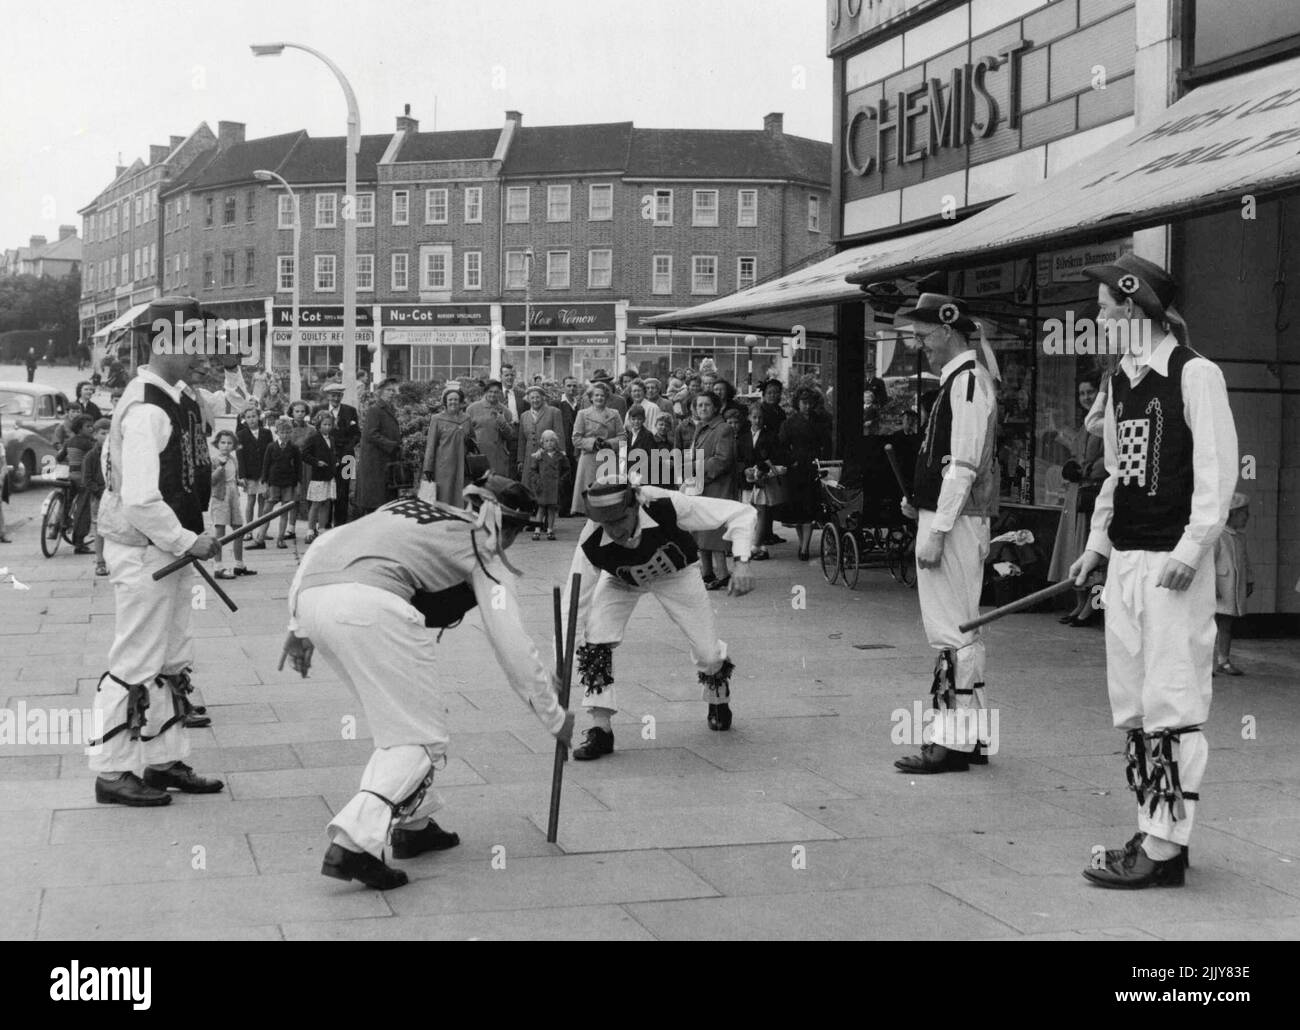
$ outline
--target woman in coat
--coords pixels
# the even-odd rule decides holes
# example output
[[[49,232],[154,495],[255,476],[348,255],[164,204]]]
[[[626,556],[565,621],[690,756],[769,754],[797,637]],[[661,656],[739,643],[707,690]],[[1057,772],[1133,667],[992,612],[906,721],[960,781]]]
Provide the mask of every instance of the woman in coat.
[[[525,394],[529,407],[520,413],[518,427],[517,466],[522,472],[527,469],[530,456],[540,450],[542,433],[550,429],[562,438],[563,428],[563,418],[560,410],[547,404],[545,394],[539,386],[534,385],[527,390]]]
[[[430,421],[423,464],[424,479],[436,483],[436,501],[458,508],[463,506],[463,491],[465,484],[465,459],[467,453],[476,453],[476,446],[471,418],[463,411],[464,393],[459,384],[453,383],[445,387],[442,397],[443,410],[433,414]]]
[[[805,386],[798,391],[795,398],[796,408],[781,425],[778,438],[780,448],[788,455],[787,500],[774,514],[780,521],[797,526],[799,541],[798,561],[809,561],[812,524],[817,514],[819,502],[819,486],[815,461],[829,457],[831,444],[829,420],[815,410],[819,399],[817,391]]]
[[[592,401],[590,406],[579,410],[575,418],[572,439],[578,459],[570,511],[583,515],[588,514],[583,492],[596,478],[601,451],[612,448],[616,453],[620,436],[623,432],[622,420],[617,411],[607,406],[611,390],[607,383],[598,380],[593,382],[590,389]]]
[[[720,398],[708,391],[696,396],[693,404],[695,423],[690,456],[692,465],[684,491],[708,497],[734,500],[735,450],[735,432],[720,415]],[[700,552],[701,567],[706,590],[724,589],[731,580],[725,563],[729,546],[721,530],[694,533]],[[715,575],[715,568],[721,571],[721,576]]]
[[[358,454],[355,502],[360,514],[364,515],[397,498],[397,489],[389,486],[388,464],[399,460],[401,440],[399,422],[392,406],[397,392],[397,381],[389,378],[381,384],[375,401],[366,412]]]
[[[467,406],[466,413],[473,425],[477,451],[488,460],[492,472],[514,479],[513,466],[514,444],[517,430],[509,410],[504,403],[502,386],[499,380],[488,380],[485,385],[483,398]]]
[[[1047,575],[1049,583],[1066,578],[1069,567],[1085,550],[1096,497],[1107,475],[1104,463],[1104,443],[1102,439],[1089,433],[1085,424],[1080,424],[1070,445],[1072,458],[1063,465],[1062,476],[1067,482],[1063,506]],[[1082,588],[1075,588],[1076,607],[1059,621],[1076,627],[1086,625],[1096,613],[1091,604],[1091,583]],[[1085,418],[1097,396],[1100,377],[1094,375],[1080,378],[1077,387],[1077,398],[1081,419]]]

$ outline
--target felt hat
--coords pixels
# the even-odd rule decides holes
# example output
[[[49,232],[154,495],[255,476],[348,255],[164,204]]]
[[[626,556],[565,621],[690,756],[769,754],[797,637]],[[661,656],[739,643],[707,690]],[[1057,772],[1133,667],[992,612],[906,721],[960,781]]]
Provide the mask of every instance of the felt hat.
[[[593,383],[602,382],[607,384],[612,383],[612,378],[606,370],[602,369],[597,369],[591,376],[589,382]]]
[[[322,386],[320,389],[322,393],[333,394],[344,394],[345,388],[341,383],[335,382],[331,382]]]
[[[635,491],[627,482],[618,477],[607,475],[597,478],[583,493],[588,518],[598,522],[616,522],[624,516],[630,507],[635,504]]]
[[[1104,264],[1086,267],[1081,271],[1085,277],[1107,285],[1119,301],[1131,298],[1148,316],[1157,321],[1163,321],[1176,292],[1176,284],[1166,271],[1152,262],[1131,253],[1125,253],[1112,264]]]
[[[519,482],[489,471],[474,481],[473,485],[465,488],[465,496],[480,503],[489,496],[499,505],[503,519],[526,523],[530,523],[537,511],[537,502],[531,491]]]
[[[912,307],[900,310],[895,316],[895,327],[900,328],[914,324],[939,325],[946,325],[963,334],[971,333],[977,329],[977,325],[970,316],[968,307],[964,301],[956,297],[934,293],[922,293]]]

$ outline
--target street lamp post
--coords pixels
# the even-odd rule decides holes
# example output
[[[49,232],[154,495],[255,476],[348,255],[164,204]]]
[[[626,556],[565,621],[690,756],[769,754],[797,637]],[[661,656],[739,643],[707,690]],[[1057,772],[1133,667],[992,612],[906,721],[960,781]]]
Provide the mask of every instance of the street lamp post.
[[[356,328],[356,159],[359,148],[359,111],[355,95],[348,81],[336,64],[317,50],[301,44],[278,42],[251,46],[254,56],[278,56],[287,48],[302,50],[321,60],[334,74],[344,93],[347,104],[347,125],[345,193],[343,210],[344,232],[343,304],[344,312],[343,339],[344,349],[343,358],[344,402],[356,405],[357,374],[355,341]],[[295,287],[297,283],[298,270],[295,260]]]
[[[523,374],[526,378],[530,374],[528,367],[530,355],[531,321],[531,276],[533,261],[533,250],[529,247],[524,254],[525,266],[525,321]]]
[[[255,170],[254,177],[262,181],[277,182],[287,191],[293,211],[293,244],[292,319],[290,349],[290,400],[295,401],[301,398],[299,341],[300,253],[301,222],[297,195],[285,179],[276,172],[268,170]],[[266,362],[268,373],[271,369],[272,351],[268,349]],[[272,347],[274,328],[272,326],[272,337],[268,339],[268,348]]]

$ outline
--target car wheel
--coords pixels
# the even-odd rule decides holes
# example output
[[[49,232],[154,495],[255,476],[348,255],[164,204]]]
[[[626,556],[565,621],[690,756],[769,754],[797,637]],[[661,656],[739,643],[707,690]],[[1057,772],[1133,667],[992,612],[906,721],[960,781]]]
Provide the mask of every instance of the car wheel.
[[[19,461],[10,470],[10,488],[15,492],[21,492],[29,487],[34,474],[35,464],[35,458],[31,451],[23,453]]]

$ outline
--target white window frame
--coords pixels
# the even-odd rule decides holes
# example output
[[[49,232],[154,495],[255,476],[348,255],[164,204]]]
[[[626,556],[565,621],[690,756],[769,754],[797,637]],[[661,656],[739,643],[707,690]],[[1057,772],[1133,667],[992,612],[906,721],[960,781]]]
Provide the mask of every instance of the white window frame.
[[[244,259],[244,285],[253,285],[256,281],[256,251],[252,248],[245,248]]]
[[[409,190],[394,190],[392,194],[391,209],[391,224],[395,226],[404,226],[409,225]],[[399,218],[399,197],[401,204],[401,214]]]
[[[654,191],[654,213],[653,226],[673,226],[674,192],[671,188],[659,188]],[[666,217],[661,217],[660,201],[667,200]]]
[[[547,185],[547,222],[570,222],[572,217],[572,186],[567,184]],[[562,205],[563,209],[563,216],[558,215],[557,210]]]
[[[673,256],[669,254],[653,254],[652,259],[652,295],[671,295],[673,291]],[[661,261],[666,262],[666,270],[660,272],[659,265]],[[661,288],[662,277],[666,277],[667,288]]]
[[[567,250],[547,250],[547,259],[546,290],[562,290],[570,288],[571,276],[571,253]],[[563,282],[559,281],[558,259],[563,256]]]
[[[283,230],[292,230],[294,226],[294,209],[298,199],[296,195],[280,194],[278,198],[277,217],[277,228]]]
[[[527,286],[528,262],[526,252],[522,250],[512,250],[506,252],[505,270],[505,283],[504,288],[508,290],[525,290]],[[518,258],[518,269],[512,268],[513,259]]]
[[[478,224],[483,222],[483,187],[466,187],[464,192],[463,205],[463,221],[467,224]]]
[[[424,220],[425,224],[448,224],[449,218],[449,190],[445,188],[426,188],[425,193],[425,209]],[[439,199],[442,213],[441,217],[435,217],[435,208]]]
[[[717,227],[719,223],[720,191],[715,189],[697,189],[693,191],[692,216],[692,225],[700,227]],[[713,201],[711,215],[702,207],[701,200],[711,196]]]
[[[239,271],[237,257],[238,252],[234,250],[222,251],[222,259],[221,288],[232,288],[238,285],[238,275]],[[227,276],[227,259],[229,259],[229,276]]]
[[[252,189],[246,190],[245,203],[245,220],[246,224],[251,224],[255,223],[256,219],[257,199],[256,201],[257,191]]]
[[[374,281],[375,275],[375,255],[370,253],[356,255],[356,291],[361,292],[373,293],[375,289]]]
[[[808,218],[808,231],[817,233],[821,233],[820,222],[820,198],[816,195],[809,195],[808,200],[807,212]]]
[[[223,196],[222,226],[234,225],[238,224],[239,204],[238,194],[234,193],[230,193]],[[225,218],[228,211],[231,215],[230,219]]]
[[[395,292],[409,291],[409,254],[401,252],[391,254],[390,271],[390,289]]]
[[[294,261],[294,255],[277,255],[277,281],[276,293],[291,293],[293,289],[293,282],[295,274]]]
[[[591,184],[589,188],[588,205],[588,221],[613,221],[613,184]],[[596,203],[597,195],[608,196],[608,210],[606,214],[597,214]]]
[[[613,269],[613,251],[609,248],[597,248],[588,251],[588,289],[612,289]],[[596,255],[605,255],[607,260],[604,268],[605,282],[598,282],[596,276],[597,267],[596,260]]]
[[[317,293],[327,293],[338,292],[337,257],[333,254],[315,254],[314,261],[313,290]],[[330,285],[326,286],[322,285],[327,276]]]
[[[356,193],[356,223],[358,227],[375,227],[375,194],[372,192]]]
[[[758,189],[738,189],[737,194],[737,219],[736,226],[741,227],[756,227],[758,223]],[[747,206],[745,202],[746,197],[752,198],[752,203]],[[748,218],[745,216],[748,211]]]
[[[473,250],[463,252],[463,289],[467,291],[482,291],[482,251]]]
[[[716,254],[693,254],[692,258],[691,279],[691,294],[696,295],[716,295],[718,291],[718,259]],[[702,288],[700,284],[702,275],[699,269],[702,261],[712,262],[712,288]]]
[[[420,252],[420,292],[449,292],[452,288],[452,245],[425,245]],[[443,280],[441,284],[433,282],[430,274],[435,256],[442,258]]]
[[[736,281],[738,290],[747,289],[757,284],[757,257],[753,255],[743,255],[737,257],[737,263],[736,268],[737,276]],[[752,266],[752,272],[748,282],[745,281],[743,275],[743,263],[750,262]]]
[[[215,254],[212,252],[206,252],[203,256],[203,263],[201,289],[213,289],[217,288],[217,275],[215,265]]]
[[[330,192],[323,192],[315,195],[315,220],[314,227],[318,229],[330,229],[337,228],[338,215],[337,194]]]
[[[506,188],[506,223],[526,223],[530,221],[530,207],[531,187],[526,186],[520,187],[511,186]],[[522,217],[515,217],[513,211],[515,199],[523,194]]]

